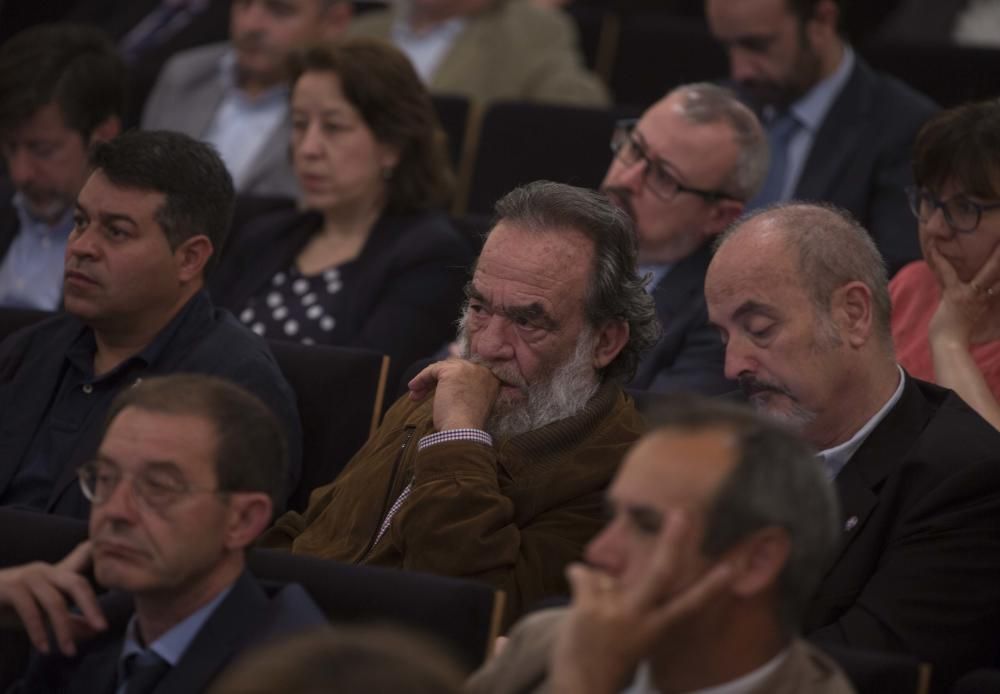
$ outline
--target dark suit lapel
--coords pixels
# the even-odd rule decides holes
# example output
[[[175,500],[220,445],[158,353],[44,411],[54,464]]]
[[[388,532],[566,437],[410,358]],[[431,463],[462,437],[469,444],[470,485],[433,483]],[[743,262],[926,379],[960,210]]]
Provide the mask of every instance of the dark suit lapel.
[[[870,434],[837,476],[836,483],[842,514],[842,539],[836,559],[830,566],[836,565],[851,543],[863,530],[867,520],[879,502],[879,490],[883,482],[907,457],[910,449],[916,444],[932,413],[914,380],[907,375],[902,395],[896,405]]]
[[[258,633],[261,623],[267,620],[269,601],[263,590],[248,572],[244,572],[234,585],[230,592],[204,624],[178,663],[164,678],[156,689],[156,694],[184,694],[203,691],[248,640]]]
[[[854,156],[865,135],[865,125],[871,105],[870,85],[872,80],[869,68],[856,56],[853,70],[842,90],[835,100],[817,132],[794,194],[796,199],[826,199],[846,166]]]
[[[663,332],[659,341],[643,355],[633,382],[644,386],[649,383],[662,364],[672,362],[679,343],[678,336],[686,331],[687,323],[675,319],[690,306],[692,301],[699,301],[703,298],[705,276],[711,257],[710,244],[706,244],[694,253],[676,264],[661,280],[652,292],[658,319],[661,324]]]

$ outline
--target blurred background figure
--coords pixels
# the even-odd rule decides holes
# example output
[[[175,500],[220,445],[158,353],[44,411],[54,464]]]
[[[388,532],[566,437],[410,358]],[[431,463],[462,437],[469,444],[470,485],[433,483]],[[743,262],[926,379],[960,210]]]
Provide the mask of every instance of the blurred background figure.
[[[445,652],[425,636],[388,626],[351,627],[337,626],[295,636],[275,646],[249,653],[212,687],[209,694],[269,694],[279,691],[285,694],[326,694],[330,692],[395,692],[399,694],[460,694],[463,677],[462,672]]]
[[[98,29],[70,24],[47,24],[30,28],[0,46],[0,141],[10,183],[0,183],[0,306],[53,310],[61,304],[64,256],[68,235],[73,228],[73,203],[89,174],[87,150],[94,143],[110,139],[120,133],[125,94],[125,67],[114,47]]]
[[[387,9],[368,13],[352,22],[349,32],[353,35],[389,39],[407,54],[420,76],[434,92],[462,95],[474,100],[486,101],[502,99],[553,102],[586,105],[605,105],[608,101],[607,91],[598,78],[584,67],[576,26],[564,13],[529,0],[401,0]]]
[[[260,335],[310,344],[327,344],[368,348],[390,356],[394,375],[419,358],[426,357],[453,335],[472,251],[441,211],[451,195],[453,179],[447,159],[445,140],[427,92],[404,55],[388,43],[364,38],[309,48],[294,59],[291,109],[293,166],[302,190],[304,212],[285,210],[259,218],[242,230],[214,278],[214,297]]]
[[[231,9],[229,41],[200,47],[178,53],[166,63],[143,108],[142,128],[175,130],[213,144],[224,160],[240,193],[293,196],[298,192],[288,160],[287,143],[289,129],[288,94],[285,65],[289,52],[308,42],[330,39],[339,35],[350,19],[350,4],[345,0],[233,0]]]
[[[922,128],[915,143],[913,168],[916,186],[910,190],[913,211],[917,218],[923,259],[907,266],[889,283],[892,302],[892,330],[899,361],[913,376],[951,388],[993,425],[1000,428],[1000,231],[1000,102],[994,100],[967,104],[938,114]]]

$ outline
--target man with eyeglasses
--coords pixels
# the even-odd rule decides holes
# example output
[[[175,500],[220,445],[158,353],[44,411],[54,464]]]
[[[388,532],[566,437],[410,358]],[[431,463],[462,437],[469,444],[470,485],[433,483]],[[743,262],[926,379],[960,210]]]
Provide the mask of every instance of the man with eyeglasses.
[[[631,387],[659,392],[688,391],[711,395],[732,391],[735,386],[722,373],[722,345],[715,330],[708,325],[703,294],[704,274],[709,262],[711,241],[737,217],[760,186],[767,168],[767,142],[757,118],[727,90],[711,84],[694,84],[678,87],[644,113],[638,121],[620,122],[611,141],[615,156],[600,188],[634,220],[637,236],[640,275],[651,275],[647,289],[653,297],[664,333],[658,343],[644,355]]]
[[[746,102],[759,114],[765,124],[772,151],[770,172],[759,194],[749,204],[753,209],[790,199],[830,202],[851,212],[871,234],[886,261],[891,277],[905,264],[919,257],[919,246],[903,190],[912,182],[909,169],[910,149],[918,129],[937,109],[931,100],[896,79],[872,69],[848,44],[842,32],[841,0],[705,0],[705,10],[712,35],[729,52],[730,78]]]
[[[829,206],[793,203],[769,207],[745,218],[722,237],[706,275],[705,290],[710,321],[719,329],[726,345],[726,376],[736,380],[754,408],[795,428],[816,452],[816,462],[835,483],[842,511],[839,548],[805,613],[805,634],[819,643],[905,653],[933,665],[934,691],[948,691],[951,682],[968,670],[995,663],[1000,612],[1000,434],[952,391],[915,378],[897,365],[890,326],[890,305],[885,266],[871,237],[848,213]]]
[[[88,540],[57,565],[37,563],[0,571],[0,603],[13,608],[20,616],[37,651],[15,692],[123,692],[129,694],[157,691],[202,692],[233,657],[261,641],[324,623],[326,618],[300,587],[292,585],[271,594],[245,570],[245,550],[270,521],[282,494],[288,460],[283,428],[263,403],[239,387],[211,376],[177,375],[148,380],[120,394],[110,410],[105,434],[94,459],[79,469],[79,485],[92,503]],[[81,573],[91,563],[97,583],[112,591],[98,600]],[[120,609],[125,599],[131,599],[134,610]],[[51,624],[51,639],[43,623]]]
[[[924,259],[905,266],[889,284],[893,307],[892,328],[899,361],[912,375],[953,389],[995,427],[1000,428],[1000,201],[1000,169],[995,162],[1000,153],[1000,103],[994,100],[967,104],[942,112],[930,120],[919,133],[914,148],[914,177],[918,184],[909,190],[912,209],[919,222],[918,228]]]

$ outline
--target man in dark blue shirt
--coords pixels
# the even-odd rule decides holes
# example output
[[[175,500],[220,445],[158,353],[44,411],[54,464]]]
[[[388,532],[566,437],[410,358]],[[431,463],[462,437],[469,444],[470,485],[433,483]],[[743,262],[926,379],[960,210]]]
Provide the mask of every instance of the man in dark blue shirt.
[[[178,372],[199,372],[220,376],[241,384],[266,402],[284,424],[289,441],[290,461],[286,495],[293,489],[300,471],[301,431],[293,394],[264,343],[223,310],[214,308],[203,288],[205,272],[215,249],[222,246],[233,207],[233,184],[221,160],[211,148],[183,135],[163,132],[135,132],[96,147],[92,155],[93,172],[79,194],[65,257],[64,304],[68,315],[57,316],[11,337],[0,348],[0,503],[86,518],[89,506],[75,482],[77,467],[95,452],[109,404],[117,393],[147,376]]]

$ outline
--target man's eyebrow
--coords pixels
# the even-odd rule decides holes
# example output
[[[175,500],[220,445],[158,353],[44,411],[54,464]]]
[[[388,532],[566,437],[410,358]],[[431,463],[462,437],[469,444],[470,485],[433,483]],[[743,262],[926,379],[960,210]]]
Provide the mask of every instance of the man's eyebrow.
[[[111,224],[124,222],[134,227],[139,227],[138,223],[130,216],[124,213],[102,212],[98,214],[98,216],[103,226],[107,226]]]
[[[514,306],[504,309],[503,312],[507,317],[513,320],[522,320],[546,330],[552,331],[558,328],[558,323],[539,303],[535,302],[525,306]]]
[[[772,307],[753,300],[748,300],[739,306],[734,312],[732,316],[733,320],[738,320],[751,315],[762,315],[776,320],[779,316],[776,310]]]
[[[466,298],[477,301],[483,303],[487,303],[483,295],[470,283],[464,287],[464,293]]]

